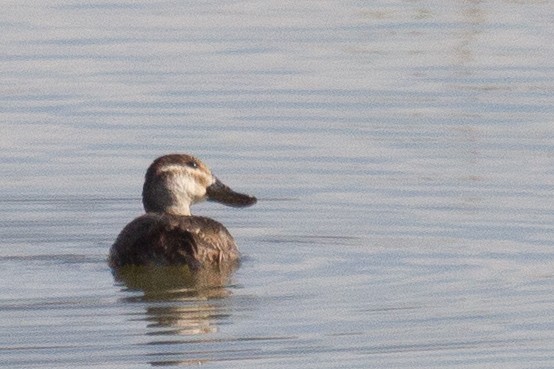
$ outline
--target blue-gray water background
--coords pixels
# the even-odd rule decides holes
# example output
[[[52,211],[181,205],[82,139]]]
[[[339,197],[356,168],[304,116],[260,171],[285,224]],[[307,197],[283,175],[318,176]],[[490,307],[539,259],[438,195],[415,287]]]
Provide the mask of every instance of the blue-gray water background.
[[[203,364],[210,368],[552,368],[554,364],[554,3],[547,1],[469,0],[451,1],[106,1],[2,1],[0,27],[0,363],[6,368],[145,368],[150,366]],[[242,266],[222,290],[156,295],[115,281],[106,263],[107,250],[122,227],[141,212],[140,193],[145,169],[156,156],[172,152],[192,152],[211,166],[215,174],[237,190],[256,195],[260,201],[255,207],[238,210],[215,204],[199,204],[192,211],[217,219],[231,229],[245,258]]]

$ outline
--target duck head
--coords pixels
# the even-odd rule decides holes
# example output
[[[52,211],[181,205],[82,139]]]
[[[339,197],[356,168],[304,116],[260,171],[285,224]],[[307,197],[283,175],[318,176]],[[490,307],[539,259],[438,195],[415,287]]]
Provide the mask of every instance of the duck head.
[[[184,154],[172,154],[157,158],[150,166],[146,172],[142,195],[145,212],[167,213],[178,215],[191,215],[190,208],[192,204],[206,200],[218,202],[228,206],[239,207],[251,206],[258,201],[255,197],[235,192],[215,177],[207,166],[195,157]]]

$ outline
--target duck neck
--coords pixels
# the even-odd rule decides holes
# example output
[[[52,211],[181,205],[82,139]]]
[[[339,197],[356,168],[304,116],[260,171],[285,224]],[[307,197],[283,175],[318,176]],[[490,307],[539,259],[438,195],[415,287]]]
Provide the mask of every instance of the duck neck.
[[[191,216],[190,207],[189,205],[182,205],[184,204],[178,205],[174,204],[163,206],[150,206],[146,202],[144,208],[146,213],[150,213],[167,214],[179,216]]]
[[[172,215],[183,216],[191,216],[190,207],[187,205],[172,205],[163,210],[165,211],[164,212]]]

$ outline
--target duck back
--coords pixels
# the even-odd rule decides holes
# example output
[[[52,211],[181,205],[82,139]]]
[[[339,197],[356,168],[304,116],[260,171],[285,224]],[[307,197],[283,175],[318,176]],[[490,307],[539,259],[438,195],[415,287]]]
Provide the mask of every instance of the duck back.
[[[195,270],[207,265],[211,266],[224,263],[237,263],[240,256],[232,236],[222,224],[206,217],[148,213],[135,219],[123,229],[110,249],[109,261],[111,268],[117,268],[129,265],[157,265],[161,266],[170,265],[187,265],[190,269]]]

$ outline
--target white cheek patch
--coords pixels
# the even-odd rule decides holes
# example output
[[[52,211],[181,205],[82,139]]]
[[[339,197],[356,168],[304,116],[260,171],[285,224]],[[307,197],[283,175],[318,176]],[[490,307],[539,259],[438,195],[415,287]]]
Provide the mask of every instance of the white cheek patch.
[[[200,186],[197,182],[193,180],[189,177],[185,175],[177,175],[172,182],[174,189],[181,193],[185,194],[189,194],[191,198],[192,198],[205,191],[202,186]]]
[[[175,165],[169,165],[159,170],[162,172],[172,173],[167,179],[166,185],[168,189],[179,203],[192,204],[204,200],[206,197],[206,188],[201,178],[199,178],[198,174],[181,166]]]

